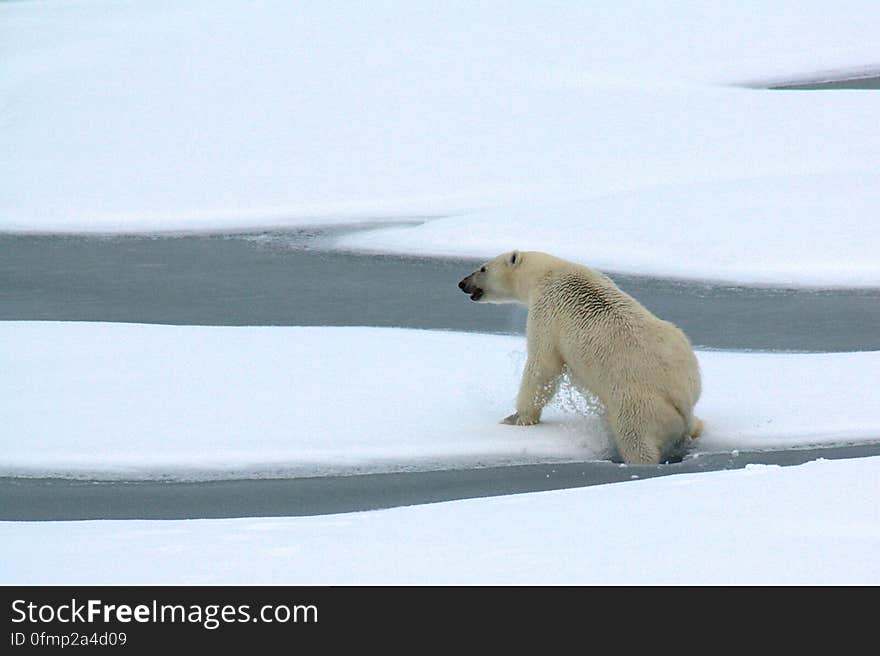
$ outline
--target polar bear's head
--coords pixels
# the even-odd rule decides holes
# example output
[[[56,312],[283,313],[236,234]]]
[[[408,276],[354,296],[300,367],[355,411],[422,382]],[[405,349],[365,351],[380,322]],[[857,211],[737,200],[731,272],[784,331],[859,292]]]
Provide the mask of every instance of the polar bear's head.
[[[478,302],[493,303],[501,303],[522,302],[519,292],[517,271],[520,267],[523,257],[520,251],[515,250],[500,255],[487,262],[475,271],[460,281],[458,285],[461,290],[470,296],[471,300]]]

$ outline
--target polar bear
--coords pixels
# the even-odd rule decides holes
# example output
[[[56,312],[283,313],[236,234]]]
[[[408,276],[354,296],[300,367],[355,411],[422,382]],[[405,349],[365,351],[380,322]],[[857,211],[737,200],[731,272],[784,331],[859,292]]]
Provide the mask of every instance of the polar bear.
[[[628,464],[657,464],[666,459],[677,447],[701,435],[702,421],[692,413],[702,391],[699,365],[687,336],[674,325],[655,316],[631,296],[623,292],[606,276],[590,268],[540,252],[514,251],[495,257],[459,282],[459,288],[474,301],[488,303],[520,303],[528,306],[527,333],[527,359],[516,403],[516,412],[503,420],[506,424],[531,425],[538,423],[544,406],[555,393],[565,367],[575,385],[596,395],[603,404],[621,457]]]

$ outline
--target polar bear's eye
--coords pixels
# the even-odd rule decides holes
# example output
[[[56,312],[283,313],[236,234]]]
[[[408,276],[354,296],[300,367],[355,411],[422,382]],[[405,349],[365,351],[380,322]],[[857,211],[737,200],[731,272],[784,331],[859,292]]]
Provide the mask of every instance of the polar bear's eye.
[[[485,273],[486,271],[486,267],[484,266],[480,268],[480,272],[481,272]]]

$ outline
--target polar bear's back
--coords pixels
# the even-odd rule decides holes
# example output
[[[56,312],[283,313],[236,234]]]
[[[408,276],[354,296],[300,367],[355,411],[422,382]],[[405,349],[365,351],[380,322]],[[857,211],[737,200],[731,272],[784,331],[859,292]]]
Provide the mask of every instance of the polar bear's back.
[[[663,395],[688,414],[700,396],[700,379],[697,361],[687,336],[672,323],[659,319],[632,297],[621,290],[606,276],[587,267],[572,264],[548,272],[530,308],[530,331],[549,332],[570,371],[578,382],[600,396],[605,401],[625,390]]]

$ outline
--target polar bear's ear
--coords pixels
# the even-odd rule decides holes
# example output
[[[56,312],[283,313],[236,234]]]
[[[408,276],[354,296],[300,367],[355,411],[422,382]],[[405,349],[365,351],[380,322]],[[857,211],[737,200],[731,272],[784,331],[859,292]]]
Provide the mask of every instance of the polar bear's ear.
[[[514,250],[511,254],[509,258],[508,262],[511,266],[515,266],[521,262],[522,257],[518,250]]]

